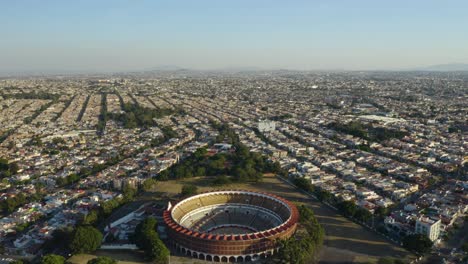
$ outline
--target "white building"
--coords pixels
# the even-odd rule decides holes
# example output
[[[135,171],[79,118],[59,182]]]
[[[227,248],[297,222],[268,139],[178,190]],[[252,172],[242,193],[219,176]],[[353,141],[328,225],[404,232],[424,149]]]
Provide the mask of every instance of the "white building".
[[[271,132],[275,130],[276,129],[276,125],[274,121],[264,120],[263,120],[258,123],[258,130],[261,132]]]
[[[439,238],[440,232],[441,220],[439,219],[435,220],[427,217],[422,217],[418,219],[417,219],[415,227],[415,233],[422,234],[426,235],[431,241],[435,241]]]

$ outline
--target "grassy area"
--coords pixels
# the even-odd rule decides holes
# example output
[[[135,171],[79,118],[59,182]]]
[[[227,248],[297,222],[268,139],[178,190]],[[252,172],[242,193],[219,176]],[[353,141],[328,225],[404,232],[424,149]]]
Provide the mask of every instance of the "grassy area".
[[[160,182],[149,191],[140,195],[135,203],[132,207],[147,201],[157,201],[166,202],[172,199],[178,199],[181,189],[184,184],[193,184],[197,186],[199,192],[226,189],[238,189],[267,192],[283,197],[297,203],[302,203],[311,207],[314,211],[317,218],[324,227],[326,235],[320,263],[324,264],[331,263],[366,263],[364,262],[376,263],[377,259],[381,257],[391,257],[404,259],[411,257],[410,253],[400,247],[394,245],[384,239],[380,236],[345,218],[333,210],[301,193],[293,187],[283,181],[272,175],[266,175],[261,183],[234,183],[223,186],[211,186],[211,179],[206,177],[200,177]],[[135,252],[115,251],[98,251],[97,255],[105,255],[126,263],[143,263],[143,259]],[[171,258],[171,263],[204,263],[187,257],[173,255]],[[89,255],[79,255],[71,258],[70,261],[74,264],[83,264],[93,256]],[[127,211],[124,207],[120,210]]]
[[[99,250],[93,254],[81,254],[75,255],[69,258],[66,262],[73,264],[86,264],[90,260],[99,256],[107,256],[117,260],[121,264],[135,264],[148,263],[150,262],[144,262],[143,255],[139,252],[124,250]]]

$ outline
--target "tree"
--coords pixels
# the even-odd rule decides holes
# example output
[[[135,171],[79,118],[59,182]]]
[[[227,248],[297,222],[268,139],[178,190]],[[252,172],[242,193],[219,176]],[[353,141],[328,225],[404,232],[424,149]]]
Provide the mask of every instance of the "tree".
[[[87,264],[116,264],[117,262],[117,261],[109,257],[105,256],[99,256],[101,257],[94,258],[88,261]]]
[[[91,226],[79,226],[75,231],[69,247],[73,253],[87,253],[92,252],[99,248],[101,244],[103,237],[99,230]]]
[[[18,164],[16,163],[18,162],[13,162],[9,164],[9,170],[11,173],[12,174],[16,174],[18,172],[19,168]]]
[[[403,242],[403,247],[404,247],[409,250],[421,254],[429,253],[433,244],[433,242],[426,236],[422,234],[414,234],[404,237]]]
[[[324,190],[321,189],[316,192],[315,191],[317,198],[321,201],[330,201],[332,199],[333,195],[329,192],[325,190]]]
[[[54,250],[61,251],[63,252],[68,250],[71,240],[72,239],[74,230],[71,226],[69,226],[64,228],[55,230],[52,234],[52,238],[46,241],[44,244],[43,248],[42,248],[44,252],[50,252]]]
[[[194,195],[198,193],[198,187],[192,184],[185,184],[187,185],[183,185],[182,189],[180,194],[181,194],[182,197],[190,196]]]
[[[127,185],[123,188],[124,203],[125,202],[127,202],[132,201],[137,193],[137,191],[136,189],[131,187]]]
[[[367,210],[363,208],[357,208],[355,215],[356,218],[364,222],[365,222],[371,219],[372,217],[372,213]]]
[[[98,221],[99,217],[99,214],[97,210],[91,210],[85,217],[83,221],[83,224],[89,225],[93,225],[94,224]]]
[[[205,176],[206,174],[206,169],[203,167],[198,167],[195,171],[195,176]]]
[[[350,201],[344,201],[338,204],[338,208],[345,216],[352,217],[356,214],[357,208],[357,207],[354,202]]]
[[[311,192],[313,188],[313,187],[310,181],[305,178],[300,177],[296,177],[293,181],[294,185],[295,185],[299,188],[308,192]]]
[[[157,222],[155,218],[149,217],[148,217],[137,225],[135,229],[135,231],[132,237],[132,239],[135,243],[137,247],[144,250],[148,250],[150,246],[149,239],[150,241],[149,237],[156,233],[156,228]]]
[[[324,235],[324,231],[322,227],[319,223],[311,209],[303,205],[298,207],[300,216],[299,221],[301,225],[308,231],[305,234],[301,233],[300,237],[292,237],[285,240],[279,240],[279,252],[273,256],[273,261],[277,263],[298,263],[302,264],[314,262],[315,252],[319,249],[323,242]]]
[[[105,216],[109,216],[115,208],[116,208],[120,205],[116,198],[111,200],[106,201],[102,203],[101,202],[101,207],[102,211]]]
[[[147,179],[143,182],[142,187],[145,192],[146,190],[146,192],[151,190],[157,183],[156,179],[152,178],[148,178],[150,179]]]
[[[215,177],[215,178],[212,182],[212,184],[217,186],[229,184],[230,183],[230,179],[225,175],[220,175],[222,176]]]
[[[154,263],[159,263],[164,264],[162,263],[167,263],[169,258],[170,252],[168,249],[160,239],[156,236],[152,236],[150,243],[151,245],[149,257]]]
[[[41,264],[63,264],[65,263],[65,259],[63,256],[52,254],[47,255],[43,256],[41,260]]]
[[[384,217],[387,216],[389,211],[388,208],[379,206],[375,211],[375,214],[380,217]]]
[[[138,247],[144,251],[147,258],[155,263],[167,263],[169,256],[170,252],[164,244],[160,239],[156,231],[156,227],[157,223],[154,218],[149,217],[141,222],[135,229],[135,233],[132,237],[132,239]]]
[[[462,246],[462,250],[466,253],[468,254],[468,242],[465,242]]]

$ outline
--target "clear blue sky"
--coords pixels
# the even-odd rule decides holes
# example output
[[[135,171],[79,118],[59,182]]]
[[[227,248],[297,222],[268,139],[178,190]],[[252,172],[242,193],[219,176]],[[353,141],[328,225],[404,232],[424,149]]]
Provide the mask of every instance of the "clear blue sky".
[[[147,69],[165,65],[173,65],[190,68],[205,69],[247,67],[304,69],[398,69],[456,62],[468,63],[468,1],[464,0],[303,0],[184,0],[55,0],[0,0],[0,72],[41,71],[110,71]]]

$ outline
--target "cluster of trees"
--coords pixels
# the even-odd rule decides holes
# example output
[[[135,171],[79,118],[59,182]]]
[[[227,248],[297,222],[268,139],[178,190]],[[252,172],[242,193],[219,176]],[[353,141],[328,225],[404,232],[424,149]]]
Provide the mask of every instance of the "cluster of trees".
[[[71,184],[73,184],[79,181],[80,180],[80,176],[77,174],[73,173],[65,177],[60,177],[56,179],[56,185],[59,186],[65,186]]]
[[[408,133],[404,131],[399,131],[392,129],[381,127],[375,127],[371,125],[366,125],[358,121],[352,121],[346,124],[335,122],[330,123],[327,127],[331,129],[365,139],[371,141],[379,142],[387,140],[394,138],[400,139],[408,135]]]
[[[40,263],[43,264],[65,264],[65,258],[62,256],[54,254],[49,254],[42,257]]]
[[[57,94],[53,94],[42,92],[28,92],[26,93],[10,93],[8,94],[2,93],[2,97],[6,99],[33,99],[50,100],[57,101],[61,95]]]
[[[137,190],[128,186],[123,189],[123,197],[115,198],[101,203],[99,208],[91,210],[88,215],[87,214],[83,220],[83,224],[89,225],[98,226],[101,220],[105,219],[111,215],[114,210],[123,205],[133,200],[136,194],[137,194]]]
[[[135,229],[135,233],[133,234],[132,239],[138,248],[142,249],[145,253],[146,258],[154,263],[167,263],[169,258],[170,253],[165,245],[161,240],[156,232],[157,222],[154,218],[149,217],[141,222]]]
[[[372,217],[372,213],[365,209],[358,206],[352,201],[343,201],[338,203],[337,202],[337,207],[343,215],[360,220],[361,221],[365,222],[369,221]]]
[[[462,246],[462,250],[466,253],[468,253],[468,242],[464,242]]]
[[[176,138],[178,136],[177,134],[171,127],[167,126],[164,126],[160,127],[160,128],[164,136],[164,139],[167,140],[171,138]]]
[[[402,244],[403,242],[403,247],[410,251],[417,253],[422,255],[430,252],[433,245],[433,242],[426,236],[422,234],[410,234],[412,235],[405,236],[403,239]]]
[[[174,113],[173,110],[166,108],[158,108],[152,109],[143,107],[137,104],[125,103],[123,106],[124,113],[107,113],[107,116],[111,119],[116,121],[122,123],[124,127],[130,129],[139,127],[144,128],[150,127],[156,125],[154,118],[160,118]]]
[[[321,246],[322,246],[325,234],[323,227],[319,223],[311,209],[303,205],[298,207],[300,215],[300,225],[305,231],[288,239],[279,241],[280,245],[280,251],[273,257],[273,261],[277,263],[297,263],[301,264],[306,263],[313,263],[316,255]]]
[[[284,114],[271,117],[269,118],[272,120],[281,120],[288,119],[293,117],[292,114],[288,113]]]
[[[215,140],[217,142],[225,142],[229,144],[231,144],[237,147],[241,144],[238,136],[235,132],[235,131],[231,129],[227,123],[224,123],[210,122],[210,124],[214,129],[218,130],[219,133]]]
[[[60,251],[64,252],[68,251],[74,254],[85,253],[90,253],[98,249],[101,245],[103,237],[102,233],[97,229],[92,226],[88,225],[78,225],[75,230],[71,227],[57,230],[52,234],[52,238],[45,243],[43,247],[43,252],[48,252],[53,251],[57,252]],[[42,261],[47,260],[49,264],[62,259],[59,256],[53,255],[46,255],[42,260]]]
[[[15,128],[12,128],[8,130],[1,135],[0,136],[0,143],[2,143],[4,141],[11,135],[15,132]]]
[[[2,213],[10,213],[12,212],[19,207],[23,205],[31,202],[40,200],[41,199],[41,195],[40,194],[36,194],[27,196],[23,193],[19,192],[16,196],[10,197],[6,199],[0,201],[0,209]]]
[[[98,249],[101,245],[102,240],[103,236],[100,231],[93,227],[88,225],[84,225],[82,226],[78,226],[73,233],[69,246],[70,250],[75,254],[80,253],[89,253],[94,251]]]
[[[199,148],[192,156],[184,160],[170,169],[162,172],[159,176],[160,180],[187,178],[195,176],[216,176],[214,184],[219,185],[224,183],[228,183],[231,179],[225,177],[219,178],[226,175],[232,175],[232,180],[240,182],[253,181],[260,181],[264,173],[269,172],[278,173],[282,170],[278,163],[269,162],[266,157],[258,153],[250,152],[248,148],[241,143],[236,133],[226,124],[212,123],[211,125],[219,131],[216,142],[222,142],[233,145],[234,151],[226,153],[218,153],[211,156],[207,154],[207,148]]]
[[[157,184],[157,180],[153,178],[148,178],[150,179],[146,179],[142,184],[142,189],[147,192],[148,191],[149,191]]]
[[[250,152],[244,145],[240,145],[233,153],[218,153],[211,156],[207,155],[207,150],[204,148],[199,149],[190,157],[177,164],[170,169],[162,172],[159,176],[160,181],[170,178],[177,179],[194,177],[195,176],[214,176],[219,177],[227,175],[232,175],[232,180],[239,182],[255,181],[259,181],[263,178],[263,173],[270,172],[275,172],[281,169],[278,164],[269,162],[265,157],[258,153]]]
[[[0,178],[6,178],[11,176],[17,173],[19,169],[17,162],[13,162],[9,163],[8,160],[4,159],[5,158],[0,158]]]

